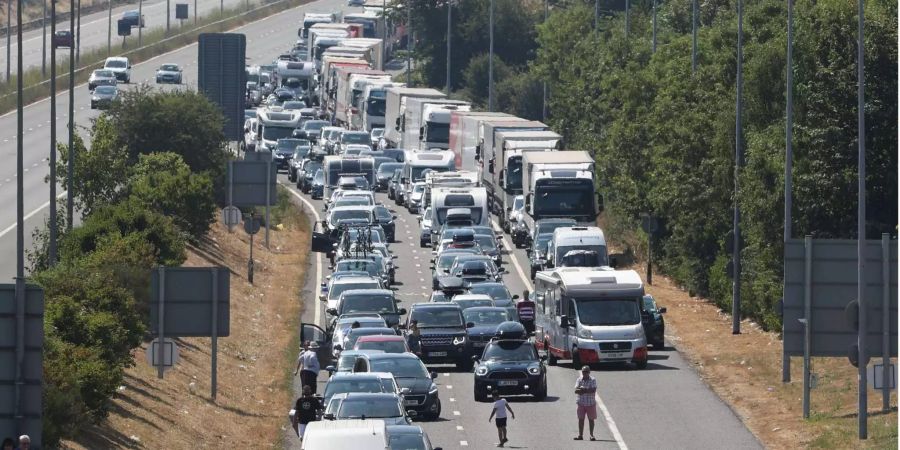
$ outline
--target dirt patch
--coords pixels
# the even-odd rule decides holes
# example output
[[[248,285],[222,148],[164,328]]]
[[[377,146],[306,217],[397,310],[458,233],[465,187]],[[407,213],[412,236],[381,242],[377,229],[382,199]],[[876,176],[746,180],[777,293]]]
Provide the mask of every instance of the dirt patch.
[[[704,380],[741,418],[751,431],[769,448],[898,448],[898,423],[896,390],[891,397],[891,412],[881,413],[882,398],[880,392],[869,391],[869,438],[866,442],[857,440],[856,394],[856,369],[844,358],[813,358],[812,371],[819,376],[818,387],[811,393],[811,419],[802,420],[802,359],[792,359],[792,383],[781,383],[781,341],[776,333],[762,331],[757,324],[746,320],[742,322],[740,335],[732,335],[731,316],[724,313],[709,300],[690,296],[664,275],[655,273],[653,286],[647,286],[647,291],[656,298],[660,306],[666,307],[667,340],[686,356]],[[635,270],[644,275],[645,266],[633,266]]]
[[[224,265],[231,269],[231,332],[229,337],[218,339],[218,389],[216,402],[210,399],[210,338],[186,338],[178,340],[180,362],[160,380],[145,360],[145,345],[135,353],[136,366],[127,371],[125,382],[115,399],[109,418],[74,442],[65,442],[63,447],[74,449],[125,448],[167,449],[182,448],[248,448],[271,447],[279,445],[292,395],[286,357],[294,352],[302,300],[300,296],[309,254],[309,225],[299,212],[280,230],[272,230],[270,237],[270,252],[265,249],[262,231],[254,241],[255,285],[247,283],[247,262],[249,251],[249,237],[238,227],[233,234],[217,223],[202,243],[191,250],[186,266]]]

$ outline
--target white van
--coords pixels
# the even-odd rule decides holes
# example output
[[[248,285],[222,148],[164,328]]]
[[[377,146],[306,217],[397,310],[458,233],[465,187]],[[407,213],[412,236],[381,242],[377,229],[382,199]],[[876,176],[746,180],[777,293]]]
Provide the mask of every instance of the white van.
[[[302,442],[302,450],[389,450],[390,447],[384,421],[367,419],[365,420],[335,420],[315,421],[308,424]]]
[[[561,227],[554,230],[553,236],[548,244],[547,259],[545,263],[545,268],[572,266],[595,267],[602,267],[609,266],[608,250],[603,231],[599,227],[589,226],[579,227]],[[565,257],[570,254],[570,258]]]
[[[644,294],[643,282],[634,270],[615,270],[611,268],[564,267],[537,273],[535,280],[535,342],[548,353],[550,365],[556,365],[559,359],[571,359],[574,367],[594,363],[634,363],[638,369],[646,368],[648,361],[647,340],[642,326],[641,305]]]

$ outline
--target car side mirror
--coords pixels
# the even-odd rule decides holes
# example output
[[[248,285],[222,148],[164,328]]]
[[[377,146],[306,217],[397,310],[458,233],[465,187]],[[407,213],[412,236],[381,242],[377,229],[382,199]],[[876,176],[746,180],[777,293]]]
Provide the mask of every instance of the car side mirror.
[[[400,315],[404,315],[407,314],[407,310],[405,308],[401,308],[398,310],[398,314]]]
[[[332,413],[328,413],[323,415],[323,419],[328,420],[335,420],[335,415]]]
[[[520,296],[516,294],[511,297],[513,298],[511,299],[516,300],[520,298]]]
[[[401,388],[400,390],[400,394],[403,395],[409,394],[412,391],[408,388]]]
[[[430,376],[432,379],[436,379],[438,375],[437,374],[436,372],[430,372]]]
[[[406,411],[408,417],[413,418],[414,418],[417,416],[417,412],[414,410],[411,409]]]
[[[326,300],[326,296],[324,294],[320,294],[319,296],[319,300],[323,302],[327,301]]]
[[[472,322],[467,322],[466,324],[466,328],[472,328],[476,325]]]
[[[617,268],[618,264],[618,258],[611,256],[610,258],[610,262],[609,264],[611,268]]]
[[[478,355],[472,355],[471,359],[473,360],[471,361],[478,362],[480,360],[480,356]]]
[[[327,314],[334,315],[334,316],[338,315],[338,312],[336,308],[328,308],[326,311]]]
[[[667,312],[667,308],[666,307],[662,307],[657,311],[661,314],[663,314]]]
[[[329,374],[333,374],[336,370],[336,367],[333,365],[328,365],[330,366],[326,366],[325,369]]]

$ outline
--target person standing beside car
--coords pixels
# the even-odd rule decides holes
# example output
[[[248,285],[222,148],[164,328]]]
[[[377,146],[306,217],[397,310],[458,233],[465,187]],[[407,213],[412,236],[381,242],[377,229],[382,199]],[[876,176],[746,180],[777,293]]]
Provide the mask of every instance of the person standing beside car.
[[[301,386],[305,387],[309,386],[314,395],[317,390],[317,378],[320,367],[316,351],[319,347],[318,343],[313,341],[308,345],[308,349],[300,353],[294,375],[296,376],[299,371],[301,379]]]
[[[410,322],[409,331],[406,336],[407,344],[409,348],[411,353],[421,356],[421,332],[418,327],[418,320],[411,320]]]

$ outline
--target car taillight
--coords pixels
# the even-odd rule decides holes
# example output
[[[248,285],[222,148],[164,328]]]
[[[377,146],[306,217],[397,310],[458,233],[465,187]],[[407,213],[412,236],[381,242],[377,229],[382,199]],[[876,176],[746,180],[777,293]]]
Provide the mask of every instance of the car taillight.
[[[634,353],[634,360],[646,360],[648,357],[648,352],[647,347],[641,347],[637,349],[636,349]]]

